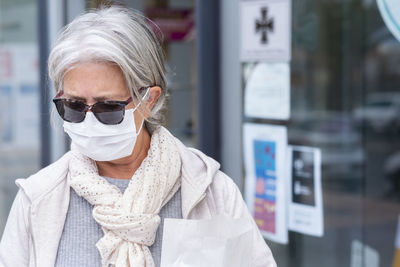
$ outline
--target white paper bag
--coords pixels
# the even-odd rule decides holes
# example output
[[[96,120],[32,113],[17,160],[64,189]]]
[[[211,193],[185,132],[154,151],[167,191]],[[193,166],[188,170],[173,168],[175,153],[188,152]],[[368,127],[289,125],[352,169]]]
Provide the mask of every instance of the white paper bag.
[[[253,237],[253,230],[251,222],[246,219],[234,219],[221,215],[207,221],[205,220],[164,219],[164,224],[161,261],[161,267],[246,267],[251,266],[251,261]]]

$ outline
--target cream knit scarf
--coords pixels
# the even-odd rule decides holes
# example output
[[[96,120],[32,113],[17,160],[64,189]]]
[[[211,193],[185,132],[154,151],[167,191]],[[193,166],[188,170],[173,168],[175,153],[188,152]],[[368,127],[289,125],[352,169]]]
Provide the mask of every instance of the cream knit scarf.
[[[123,195],[117,187],[108,183],[105,179],[98,175],[98,171],[94,161],[76,151],[72,151],[73,155],[69,167],[69,174],[70,184],[77,194],[84,198],[94,206],[92,214],[94,219],[101,225],[104,235],[96,244],[101,256],[103,267],[113,266],[120,267],[154,267],[154,262],[148,247],[154,243],[157,229],[160,223],[159,211],[167,203],[180,187],[181,183],[180,179],[181,161],[174,138],[165,128],[160,127],[152,134],[150,148],[147,156],[134,174]]]

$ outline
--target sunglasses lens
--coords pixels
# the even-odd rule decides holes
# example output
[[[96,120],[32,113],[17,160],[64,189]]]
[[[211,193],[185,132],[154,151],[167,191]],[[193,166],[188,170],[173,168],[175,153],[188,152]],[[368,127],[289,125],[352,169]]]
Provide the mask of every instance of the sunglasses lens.
[[[121,123],[123,119],[124,115],[125,109],[124,105],[119,104],[115,103],[116,104],[110,103],[98,103],[93,106],[92,111],[98,120],[103,123],[109,125],[113,125]]]
[[[86,112],[85,111],[85,104],[81,102],[77,101],[73,101],[64,99],[55,99],[54,102],[56,106],[58,112],[62,119],[68,122],[78,123],[83,121],[85,117]]]

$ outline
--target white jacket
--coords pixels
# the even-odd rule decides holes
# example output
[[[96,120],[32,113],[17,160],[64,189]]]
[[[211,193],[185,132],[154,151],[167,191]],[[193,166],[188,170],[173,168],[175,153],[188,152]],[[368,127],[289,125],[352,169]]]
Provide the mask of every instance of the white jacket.
[[[70,189],[67,177],[70,154],[66,153],[62,158],[26,179],[19,179],[15,182],[20,188],[12,206],[0,244],[0,267],[50,267],[54,265],[69,205]],[[215,161],[197,150],[185,147],[182,143],[177,141],[182,160],[181,184],[182,212],[184,219],[207,219],[219,214],[225,214],[234,218],[249,218],[253,222],[254,228],[252,266],[257,267],[275,267],[276,265],[271,252],[261,235],[245,204],[237,187],[231,179],[219,170],[220,165]]]

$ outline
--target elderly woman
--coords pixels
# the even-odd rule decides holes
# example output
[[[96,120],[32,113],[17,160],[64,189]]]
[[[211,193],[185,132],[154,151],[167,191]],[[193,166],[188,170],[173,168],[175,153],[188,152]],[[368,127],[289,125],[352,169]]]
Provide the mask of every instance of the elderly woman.
[[[58,93],[53,101],[60,116],[64,121],[64,129],[72,141],[71,150],[60,159],[27,179],[19,179],[16,183],[20,189],[13,204],[0,245],[0,266],[12,267],[33,266],[42,267],[61,266],[160,266],[163,218],[192,219],[210,219],[220,214],[235,218],[245,218],[251,221],[253,232],[252,266],[276,266],[270,251],[257,228],[237,188],[230,178],[219,170],[219,164],[199,151],[186,147],[161,126],[167,90],[162,49],[146,18],[131,10],[119,7],[113,7],[91,11],[77,18],[65,28],[52,50],[49,60],[49,74]]]

